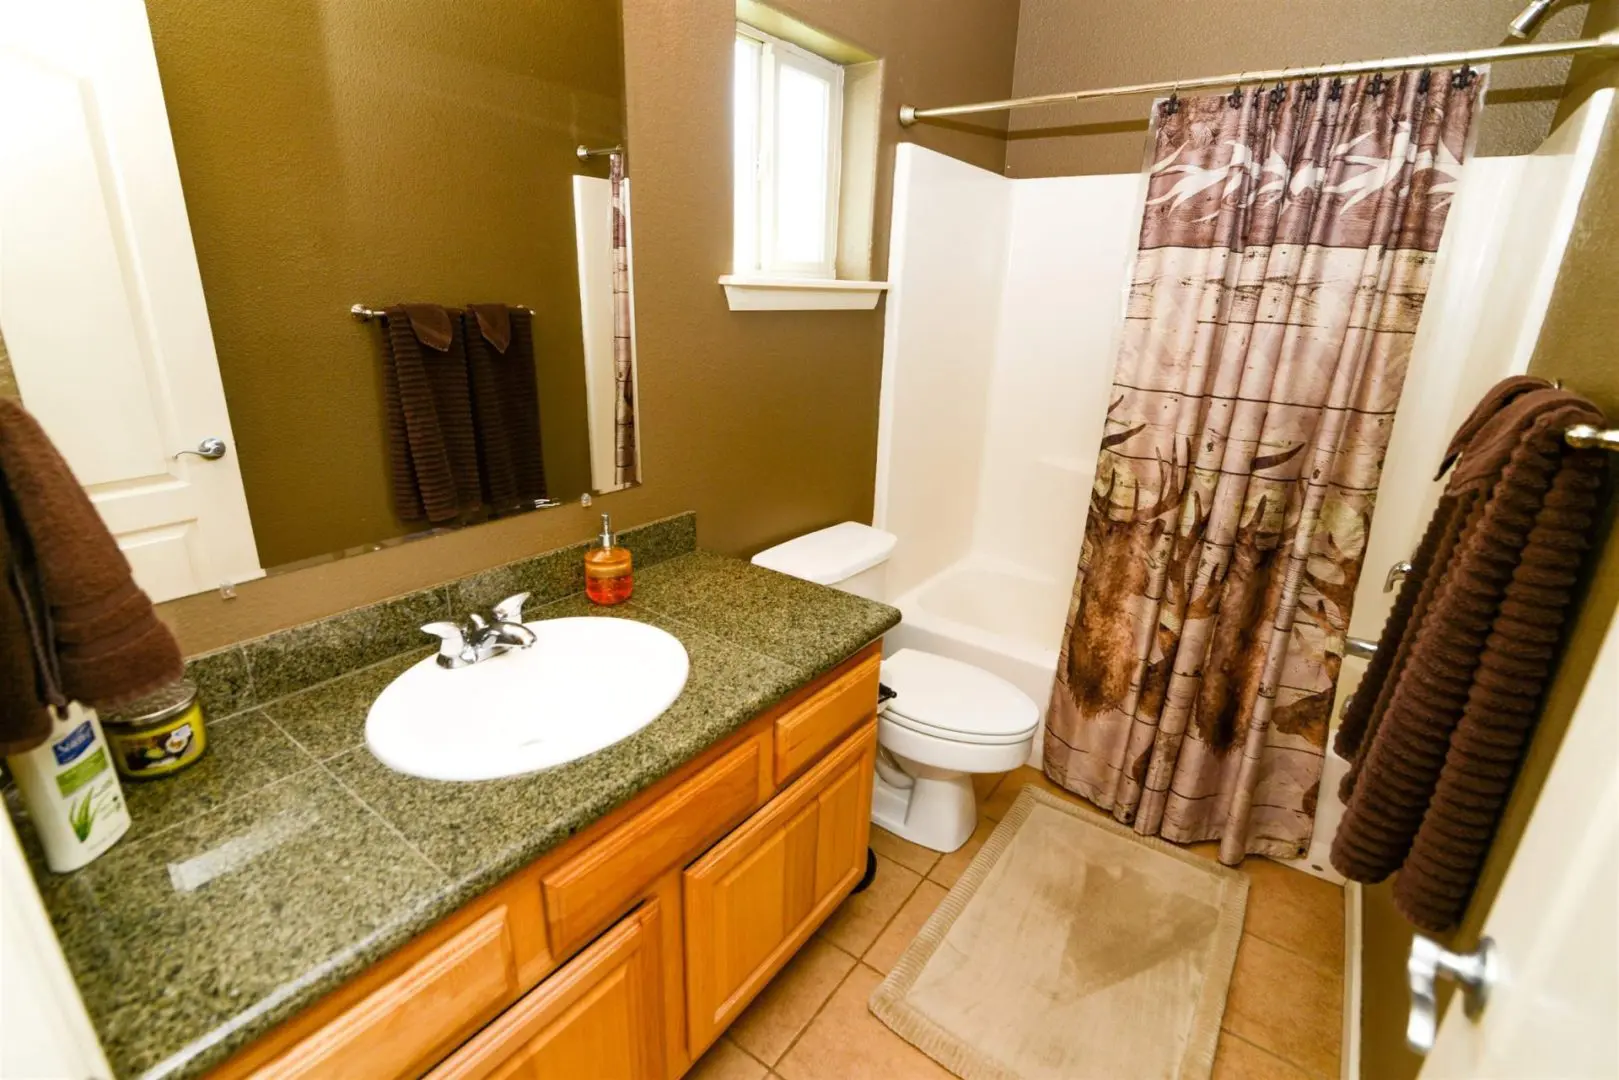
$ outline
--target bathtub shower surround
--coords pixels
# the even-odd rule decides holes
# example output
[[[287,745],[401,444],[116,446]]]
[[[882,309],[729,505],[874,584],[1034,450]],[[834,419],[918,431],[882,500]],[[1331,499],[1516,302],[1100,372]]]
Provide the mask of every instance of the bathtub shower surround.
[[[1049,699],[1084,523],[1084,492],[1091,482],[1141,207],[1139,174],[1012,180],[917,146],[898,146],[874,524],[900,537],[888,569],[887,598],[904,612],[904,622],[887,637],[890,649],[915,648],[960,660],[1005,678],[1042,705]]]
[[[1145,833],[1183,843],[1220,838],[1222,861],[1234,865],[1247,853],[1300,857],[1310,843],[1333,694],[1383,459],[1439,241],[1467,152],[1483,80],[1466,71],[1405,74],[1184,99],[1160,108],[1136,264],[1071,610],[1047,720],[1046,773]]]

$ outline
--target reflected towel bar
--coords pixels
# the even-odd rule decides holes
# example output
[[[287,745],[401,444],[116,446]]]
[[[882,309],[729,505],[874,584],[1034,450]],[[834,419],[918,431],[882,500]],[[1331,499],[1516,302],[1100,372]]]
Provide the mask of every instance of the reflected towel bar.
[[[1564,440],[1569,446],[1581,449],[1601,449],[1609,451],[1619,451],[1619,429],[1602,429],[1589,425],[1573,425],[1564,431]]]
[[[623,145],[616,145],[609,147],[591,148],[581,144],[575,148],[576,156],[582,161],[587,161],[595,157],[609,156],[623,153]]]
[[[370,321],[386,317],[387,312],[383,309],[369,307],[362,304],[353,304],[350,309],[351,316],[360,321]],[[524,305],[508,305],[514,310],[532,315],[534,310]]]

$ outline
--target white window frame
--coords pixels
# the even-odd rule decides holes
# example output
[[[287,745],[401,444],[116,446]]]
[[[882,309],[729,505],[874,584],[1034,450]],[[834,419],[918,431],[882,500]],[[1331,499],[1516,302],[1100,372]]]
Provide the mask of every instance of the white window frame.
[[[841,177],[843,85],[843,66],[739,21],[735,33],[760,45],[758,124],[753,143],[755,154],[752,171],[752,204],[756,215],[753,251],[742,250],[740,226],[734,256],[733,274],[830,280],[836,277],[839,190]],[[778,69],[783,66],[795,67],[829,84],[825,193],[825,232],[822,261],[811,263],[783,260],[776,254],[775,185],[779,135],[775,115],[775,91]],[[740,218],[746,204],[739,191],[734,196],[735,213]],[[737,184],[746,183],[743,163],[736,162]]]

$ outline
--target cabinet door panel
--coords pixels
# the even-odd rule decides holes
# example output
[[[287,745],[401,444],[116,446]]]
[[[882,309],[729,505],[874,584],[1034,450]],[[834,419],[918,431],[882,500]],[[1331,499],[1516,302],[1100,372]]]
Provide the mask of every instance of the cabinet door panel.
[[[868,724],[687,871],[684,880],[688,1031],[692,1056],[700,1054],[740,1012],[856,884],[865,870],[876,726]]]
[[[636,910],[472,1039],[431,1074],[432,1080],[534,1080],[661,1080],[664,1074],[663,1025],[659,903],[653,898]]]

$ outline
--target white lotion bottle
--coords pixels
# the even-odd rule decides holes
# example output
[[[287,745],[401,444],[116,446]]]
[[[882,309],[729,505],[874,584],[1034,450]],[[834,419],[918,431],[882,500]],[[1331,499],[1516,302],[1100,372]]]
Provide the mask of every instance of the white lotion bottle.
[[[130,819],[110,750],[96,713],[73,702],[64,710],[51,709],[53,724],[48,740],[29,752],[8,756],[5,761],[19,788],[45,852],[47,865],[53,872],[66,873],[86,865],[111,847],[130,827]]]

